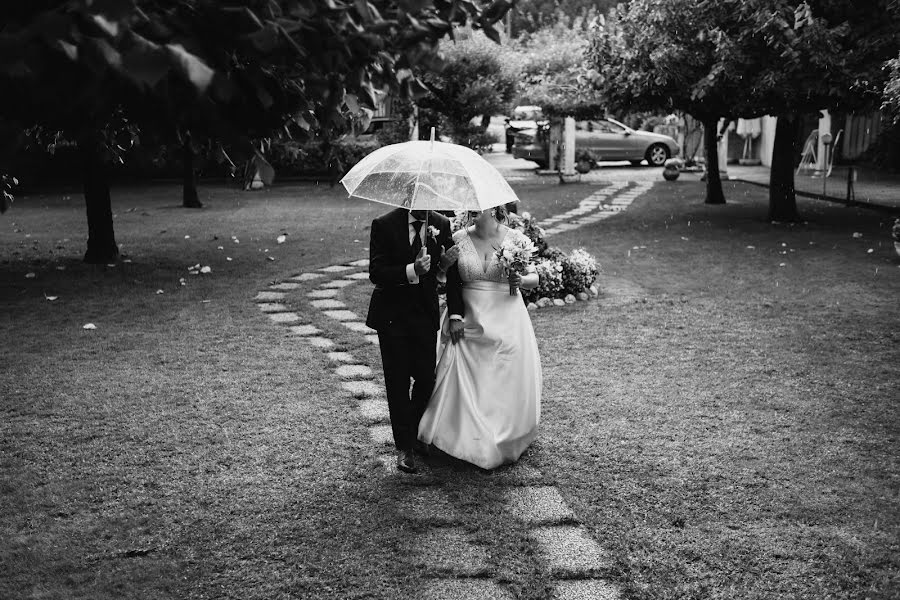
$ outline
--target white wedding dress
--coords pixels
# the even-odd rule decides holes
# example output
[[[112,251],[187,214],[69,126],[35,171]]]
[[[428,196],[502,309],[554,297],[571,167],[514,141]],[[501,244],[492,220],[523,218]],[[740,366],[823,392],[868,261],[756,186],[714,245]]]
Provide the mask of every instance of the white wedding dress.
[[[421,441],[432,444],[447,454],[486,469],[491,469],[508,462],[516,461],[535,438],[540,415],[542,375],[537,343],[528,312],[519,293],[510,296],[508,283],[495,256],[484,262],[464,228],[452,236],[459,247],[458,266],[463,284],[462,292],[465,309],[465,337],[455,344],[450,341],[448,333],[448,315],[444,313],[439,345],[435,387],[419,427],[418,436]],[[506,236],[525,236],[511,228]]]

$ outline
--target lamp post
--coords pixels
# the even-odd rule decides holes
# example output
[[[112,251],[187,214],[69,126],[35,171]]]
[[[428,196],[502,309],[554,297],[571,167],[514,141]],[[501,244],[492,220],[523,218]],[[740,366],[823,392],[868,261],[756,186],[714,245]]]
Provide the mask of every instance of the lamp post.
[[[826,197],[827,178],[829,174],[829,153],[831,144],[833,140],[833,135],[829,132],[822,133],[821,139],[824,146],[824,162],[822,175],[823,183],[823,201]]]

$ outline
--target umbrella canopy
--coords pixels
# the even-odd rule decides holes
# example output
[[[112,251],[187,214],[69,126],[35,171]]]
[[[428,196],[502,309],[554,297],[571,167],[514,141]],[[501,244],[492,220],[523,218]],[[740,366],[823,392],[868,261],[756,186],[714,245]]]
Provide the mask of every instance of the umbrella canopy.
[[[471,149],[458,145],[434,141],[432,129],[432,141],[412,141],[379,148],[361,160],[341,179],[350,196],[413,210],[470,210],[479,211],[519,200],[503,177],[493,166]]]

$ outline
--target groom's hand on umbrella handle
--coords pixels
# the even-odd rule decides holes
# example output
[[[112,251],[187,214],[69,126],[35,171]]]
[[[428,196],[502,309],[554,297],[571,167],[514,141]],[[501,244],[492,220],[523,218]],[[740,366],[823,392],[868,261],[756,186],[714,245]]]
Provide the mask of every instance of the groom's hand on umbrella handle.
[[[422,275],[428,272],[431,267],[431,258],[424,246],[423,246],[416,258],[414,264],[414,269],[417,275]]]
[[[451,249],[445,251],[442,245],[441,250],[440,266],[441,270],[445,272],[457,261],[459,253],[459,247],[455,245],[450,248]]]
[[[462,320],[451,320],[449,324],[449,333],[452,343],[456,344],[465,337],[464,331],[465,325]]]

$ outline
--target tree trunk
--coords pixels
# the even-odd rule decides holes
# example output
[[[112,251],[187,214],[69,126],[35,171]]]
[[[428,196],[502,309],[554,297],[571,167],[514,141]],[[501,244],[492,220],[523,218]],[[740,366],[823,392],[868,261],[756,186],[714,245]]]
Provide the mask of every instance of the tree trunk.
[[[775,137],[773,145],[772,162],[770,173],[768,220],[773,221],[797,221],[799,217],[797,210],[794,182],[795,138],[797,123],[794,115],[786,114],[777,116]]]
[[[706,193],[705,204],[725,204],[725,199],[718,164],[718,140],[717,131],[718,119],[714,117],[705,119],[703,121],[707,173],[706,180]]]
[[[483,116],[482,114],[481,125],[482,131],[487,131],[488,128],[490,124],[491,117],[492,116],[488,114],[484,114]]]
[[[105,264],[117,261],[119,251],[114,236],[114,232],[109,181],[108,173],[97,141],[89,137],[79,140],[79,150],[82,160],[84,193],[88,225],[88,239],[84,262],[91,264]]]
[[[186,132],[183,139],[182,149],[183,157],[183,207],[190,208],[201,208],[203,204],[199,201],[197,187],[197,175],[194,166],[194,154],[192,146],[190,132]]]

